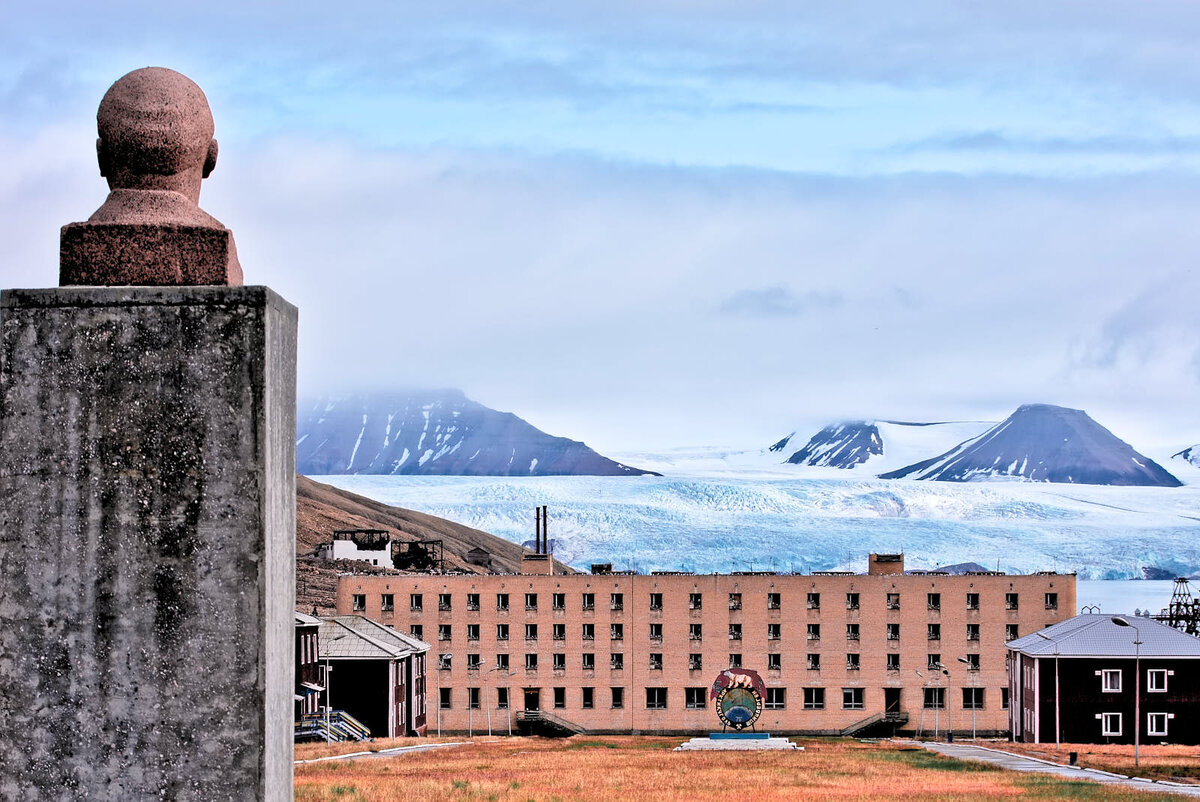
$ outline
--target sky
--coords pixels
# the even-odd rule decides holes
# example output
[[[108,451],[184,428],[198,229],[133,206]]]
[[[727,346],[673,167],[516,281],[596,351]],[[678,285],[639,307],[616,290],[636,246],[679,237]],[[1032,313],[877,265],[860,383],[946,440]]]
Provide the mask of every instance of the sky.
[[[1200,7],[1192,2],[843,2],[396,2],[22,3],[0,0],[0,267],[3,286],[54,286],[59,226],[88,217],[108,191],[95,166],[95,110],[105,89],[128,70],[150,65],[177,68],[202,86],[213,109],[221,156],[200,204],[234,231],[247,283],[267,284],[300,307],[300,386],[307,397],[373,389],[458,387],[477,400],[608,452],[706,445],[761,447],[785,434],[844,419],[1000,420],[1023,402],[1080,407],[1134,446],[1160,456],[1200,441]]]

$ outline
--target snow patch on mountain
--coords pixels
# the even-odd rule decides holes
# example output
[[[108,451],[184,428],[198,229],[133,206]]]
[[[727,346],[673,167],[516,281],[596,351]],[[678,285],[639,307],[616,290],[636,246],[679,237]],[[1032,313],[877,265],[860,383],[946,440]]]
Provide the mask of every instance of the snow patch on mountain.
[[[1172,459],[1176,459],[1188,463],[1196,468],[1200,468],[1200,443],[1184,449],[1172,455]]]
[[[868,472],[873,474],[895,469],[943,452],[966,440],[977,436],[995,423],[986,421],[918,422],[876,420],[846,422],[827,426],[787,456],[786,462],[800,466],[827,467]],[[785,443],[778,451],[790,451],[786,438],[775,444]],[[796,445],[796,438],[792,434],[789,444]]]

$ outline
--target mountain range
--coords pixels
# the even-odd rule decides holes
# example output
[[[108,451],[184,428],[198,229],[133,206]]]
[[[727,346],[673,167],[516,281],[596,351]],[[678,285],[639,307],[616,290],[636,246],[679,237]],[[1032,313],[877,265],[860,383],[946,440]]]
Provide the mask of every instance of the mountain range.
[[[511,413],[497,411],[469,399],[458,389],[368,394],[322,398],[301,404],[297,418],[297,471],[305,475],[369,474],[380,475],[542,476],[557,475],[630,476],[653,474],[606,458],[579,441],[549,435]]]

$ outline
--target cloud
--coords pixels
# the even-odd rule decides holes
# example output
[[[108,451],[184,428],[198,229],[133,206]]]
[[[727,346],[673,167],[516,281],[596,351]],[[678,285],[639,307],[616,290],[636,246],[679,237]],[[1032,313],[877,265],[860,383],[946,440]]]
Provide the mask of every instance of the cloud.
[[[839,293],[810,291],[797,296],[782,286],[776,285],[756,290],[742,290],[724,299],[719,305],[718,309],[722,314],[755,318],[788,317],[798,316],[811,309],[827,309],[841,306],[843,299]]]
[[[902,154],[952,152],[998,152],[1057,155],[1070,154],[1096,155],[1112,154],[1149,155],[1176,155],[1200,153],[1200,136],[1142,136],[1112,135],[1085,137],[1029,137],[1015,136],[994,130],[943,134],[915,141],[899,143],[886,148],[886,152]]]

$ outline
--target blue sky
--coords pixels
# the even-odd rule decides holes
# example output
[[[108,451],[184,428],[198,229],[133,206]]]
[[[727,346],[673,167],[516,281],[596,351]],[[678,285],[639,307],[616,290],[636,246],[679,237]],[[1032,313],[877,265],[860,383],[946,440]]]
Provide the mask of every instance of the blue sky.
[[[7,286],[54,284],[58,226],[88,215],[105,197],[93,150],[95,108],[107,85],[128,70],[152,64],[179,69],[203,86],[214,109],[222,157],[200,203],[235,231],[248,281],[270,284],[302,308],[301,383],[306,392],[340,392],[363,386],[458,386],[477,399],[608,451],[711,443],[761,445],[789,431],[847,417],[1000,419],[1020,403],[1042,401],[1083,408],[1138,447],[1173,450],[1200,441],[1200,335],[1197,214],[1200,209],[1200,6],[1184,2],[840,3],[224,3],[118,3],[11,5],[0,38],[0,219]]]

